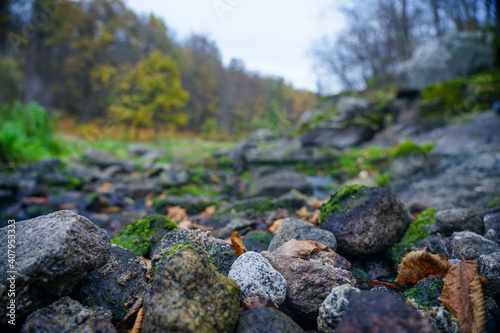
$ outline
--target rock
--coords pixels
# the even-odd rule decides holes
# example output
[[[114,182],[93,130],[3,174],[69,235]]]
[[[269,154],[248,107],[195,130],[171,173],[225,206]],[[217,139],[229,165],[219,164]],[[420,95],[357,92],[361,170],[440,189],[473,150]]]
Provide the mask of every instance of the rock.
[[[500,206],[486,211],[481,214],[485,227],[485,233],[484,237],[497,243],[500,244]]]
[[[216,202],[212,199],[208,197],[198,197],[191,195],[184,195],[180,196],[168,195],[166,198],[160,199],[154,201],[154,207],[157,212],[166,211],[169,206],[180,206],[185,209],[186,209],[188,214],[197,214],[205,210],[209,206],[214,205]]]
[[[484,234],[485,229],[483,221],[476,214],[470,210],[466,209],[452,209],[446,210],[439,211],[435,214],[436,224],[437,229],[445,236],[450,236],[453,232],[466,231],[470,231],[479,234]]]
[[[289,317],[282,312],[273,308],[256,308],[242,313],[239,317],[237,326],[234,332],[237,333],[253,333],[276,332],[299,333],[306,333],[303,329]]]
[[[100,174],[100,179],[106,180],[110,180],[116,176],[118,174],[119,174],[122,169],[121,166],[117,165],[113,165],[108,167]]]
[[[437,307],[443,304],[438,299],[442,291],[444,285],[443,280],[445,276],[441,275],[430,275],[427,277],[422,279],[416,283],[413,287],[408,289],[404,293],[406,299],[411,299],[424,311],[429,311],[433,307]]]
[[[246,219],[246,218],[239,216],[235,214],[225,214],[221,217],[228,222],[223,228],[217,229],[213,232],[214,237],[220,238],[222,239],[229,238],[235,230],[242,234],[250,230],[254,229],[255,225],[258,224],[258,221]]]
[[[344,313],[348,305],[350,300],[354,294],[359,293],[360,290],[348,284],[344,284],[333,288],[329,295],[324,301],[319,309],[318,324],[318,331],[320,332],[333,333]]]
[[[353,125],[340,129],[335,129],[323,128],[310,130],[301,135],[300,140],[303,148],[311,147],[334,148],[343,149],[355,146],[365,141],[372,139],[375,134],[375,130],[369,126],[360,126]]]
[[[15,223],[16,244],[15,249],[16,255],[14,267],[7,267],[7,260],[8,230],[13,230],[8,226],[0,229],[0,245],[1,249],[0,272],[0,290],[7,285],[7,277],[12,276],[6,272],[13,269],[18,272],[15,279],[16,293],[16,317],[19,321],[26,317],[29,313],[53,302],[62,296],[69,294],[74,286],[86,275],[91,271],[107,262],[110,256],[110,244],[109,237],[105,230],[99,228],[86,218],[69,211],[61,211],[29,220]],[[0,312],[0,324],[5,324],[7,320],[6,313],[6,307],[1,307]],[[0,303],[7,304],[8,300],[7,293],[0,293]]]
[[[405,301],[405,298],[403,294],[402,293],[388,287],[381,285],[377,286],[376,286],[371,289],[370,288],[370,292],[379,292],[388,294],[393,296],[402,301]]]
[[[120,322],[138,297],[142,297],[146,287],[146,263],[141,259],[128,250],[119,246],[113,244],[111,248],[111,258],[106,264],[98,268],[82,279],[73,290],[72,297],[86,306],[99,306],[111,310],[114,322]]]
[[[120,231],[112,240],[113,243],[123,247],[131,251],[138,256],[142,256],[150,259],[162,237],[168,232],[177,228],[176,223],[165,217],[160,215],[151,215],[145,218],[137,220]]]
[[[452,79],[458,77],[465,77],[488,69],[492,69],[494,64],[494,55],[492,45],[493,34],[486,34],[480,31],[463,32],[438,38],[417,48],[413,54],[411,59],[398,65],[397,72],[397,84],[404,91],[420,90],[431,84]]]
[[[272,197],[278,197],[294,189],[306,195],[312,195],[312,188],[311,184],[307,182],[306,178],[300,173],[289,171],[279,171],[265,176],[259,179],[256,184],[256,189],[250,195],[253,197],[265,196]]]
[[[134,155],[138,157],[147,153],[151,151],[151,149],[147,146],[139,144],[132,144],[134,145],[129,145],[127,148],[127,152],[132,155]]]
[[[389,248],[399,241],[410,223],[410,219],[404,205],[397,199],[395,195],[385,189],[361,186],[349,186],[343,188],[331,196],[330,200],[321,207],[320,227],[333,233],[337,240],[339,252],[358,257],[365,257],[372,256]]]
[[[473,260],[477,259],[484,254],[491,254],[495,252],[500,252],[500,245],[470,231],[466,231],[453,233],[451,237],[448,238],[446,245],[447,251],[452,258],[462,259],[462,257],[466,260]]]
[[[52,158],[50,159],[46,159],[32,163],[20,166],[18,170],[25,173],[36,173],[37,175],[41,175],[49,173],[58,172],[62,166],[61,162],[56,158]]]
[[[164,255],[162,260],[155,269],[156,273],[150,286],[148,286],[144,300],[144,313],[143,332],[232,332],[235,327],[237,321],[240,302],[240,291],[238,285],[232,280],[219,273],[216,268],[205,254],[201,254],[190,249],[179,249]]]
[[[248,135],[248,139],[256,142],[269,141],[277,138],[277,136],[275,132],[269,129],[265,128],[261,128],[255,130]]]
[[[280,305],[285,301],[287,285],[286,281],[281,274],[272,267],[268,260],[257,252],[249,251],[239,256],[233,264],[229,272],[228,277],[236,281],[241,290],[241,295],[242,299],[250,297],[266,296],[275,304]]]
[[[259,252],[267,250],[271,241],[274,237],[272,233],[261,231],[252,231],[247,233],[243,239],[243,242],[248,251],[252,251]]]
[[[332,267],[340,268],[345,270],[349,270],[351,267],[351,263],[345,258],[337,253],[333,252],[320,251],[318,252],[312,252],[309,260],[312,261],[318,261],[324,264],[334,266]]]
[[[363,114],[367,109],[369,105],[367,101],[363,98],[347,96],[344,96],[339,98],[338,102],[336,104],[337,111],[342,120],[346,120],[355,118]]]
[[[428,333],[435,332],[431,324],[417,312],[414,308],[395,297],[385,293],[363,291],[352,296],[348,307],[335,331],[336,333],[369,332],[375,332],[379,333],[386,332],[390,333],[395,332],[411,332]]]
[[[320,229],[310,223],[294,218],[286,218],[278,232],[272,240],[267,251],[274,251],[288,241],[292,239],[302,240],[312,240],[317,241],[326,245],[335,252],[337,245],[337,241],[334,235],[329,231]]]
[[[441,333],[460,333],[460,329],[459,327],[458,320],[452,315],[448,309],[447,310],[443,304],[438,307],[432,307],[430,311],[427,311],[429,319],[436,330]]]
[[[198,230],[183,230],[177,229],[170,232],[163,237],[153,253],[152,260],[153,270],[156,265],[163,257],[165,253],[167,253],[177,246],[177,248],[188,245],[188,246],[192,246],[206,254],[210,260],[220,272],[227,276],[228,273],[233,263],[236,259],[236,255],[234,251],[233,246],[226,243],[223,240],[210,236],[210,232]]]
[[[84,161],[88,164],[95,165],[101,168],[105,168],[109,167],[113,165],[120,165],[120,160],[109,152],[107,151],[95,149],[88,149],[84,151],[83,157]]]
[[[150,175],[154,176],[158,175],[158,181],[161,186],[166,187],[171,187],[183,185],[189,183],[190,177],[188,170],[184,166],[180,165],[165,164],[163,163],[158,163],[153,166]]]
[[[496,252],[491,254],[485,255],[481,255],[478,260],[478,274],[486,279],[486,283],[484,290],[485,295],[495,298],[499,303],[500,299],[500,252]]]
[[[57,301],[49,306],[40,309],[28,316],[21,330],[22,333],[35,332],[43,333],[60,332],[68,332],[82,333],[91,332],[114,333],[116,331],[111,321],[112,317],[110,311],[101,307],[96,307],[88,308],[83,306],[78,302],[66,296]]]
[[[271,264],[285,279],[287,283],[287,293],[285,303],[285,307],[295,321],[305,323],[302,327],[311,325],[315,326],[317,320],[319,308],[324,300],[329,294],[333,287],[345,284],[349,284],[355,286],[356,282],[350,272],[338,268],[315,261],[309,261],[301,259],[278,255],[263,250],[262,254]]]

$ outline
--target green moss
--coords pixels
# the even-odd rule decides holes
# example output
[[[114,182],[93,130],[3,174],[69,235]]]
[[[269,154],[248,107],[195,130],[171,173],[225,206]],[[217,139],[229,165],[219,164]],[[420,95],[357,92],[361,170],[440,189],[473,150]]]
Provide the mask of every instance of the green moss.
[[[358,185],[353,185],[349,186],[345,186],[341,189],[333,194],[331,196],[328,202],[321,206],[321,212],[320,216],[319,223],[323,222],[329,215],[337,211],[341,212],[343,209],[341,204],[347,197],[355,198],[355,196],[360,190],[364,186]]]
[[[365,281],[370,280],[367,273],[362,268],[357,266],[352,266],[354,267],[351,267],[350,271],[353,275],[353,276],[356,280],[357,281]]]
[[[382,187],[388,187],[389,185],[390,176],[389,175],[386,171],[385,173],[383,173],[379,176],[377,177],[376,182],[377,186]]]
[[[442,279],[437,279],[434,283],[429,286],[416,285],[413,287],[405,291],[404,294],[406,300],[413,299],[418,304],[427,310],[429,310],[433,307],[436,302],[436,295],[439,295],[442,289],[444,284]]]
[[[110,242],[128,249],[138,256],[147,256],[150,250],[151,238],[157,235],[160,228],[167,230],[172,230],[177,228],[177,225],[166,217],[158,215],[151,215],[144,219],[138,220],[132,224],[127,226],[117,235]]]
[[[217,193],[215,190],[193,184],[188,184],[190,185],[184,185],[180,187],[172,188],[164,192],[167,195],[181,196],[187,194],[192,195],[198,197],[202,196],[206,196],[213,197],[217,195]]]
[[[421,145],[419,145],[407,139],[398,146],[391,150],[390,155],[392,158],[397,157],[401,157],[413,155],[418,154],[422,154],[427,155],[431,152],[433,148],[435,143],[431,142]]]
[[[498,207],[500,207],[500,196],[496,196],[491,200],[489,202],[486,206],[485,208],[488,209]]]
[[[182,243],[178,243],[180,244],[176,244],[171,248],[166,251],[156,265],[153,271],[152,279],[150,281],[154,280],[153,279],[157,274],[160,266],[168,259],[178,254],[181,249],[191,249],[195,250],[196,249],[193,245],[189,243],[184,244]]]
[[[431,234],[424,226],[430,226],[435,224],[435,220],[434,216],[438,210],[434,209],[427,209],[420,213],[418,216],[409,226],[400,242],[404,244],[413,244],[423,239]]]
[[[435,224],[435,220],[434,216],[438,210],[434,209],[427,209],[420,213],[418,217],[410,224],[403,237],[398,244],[391,248],[390,253],[391,259],[395,265],[399,264],[403,256],[408,252],[417,249],[412,245],[419,241],[422,240],[432,233],[424,227],[426,226],[430,226]]]

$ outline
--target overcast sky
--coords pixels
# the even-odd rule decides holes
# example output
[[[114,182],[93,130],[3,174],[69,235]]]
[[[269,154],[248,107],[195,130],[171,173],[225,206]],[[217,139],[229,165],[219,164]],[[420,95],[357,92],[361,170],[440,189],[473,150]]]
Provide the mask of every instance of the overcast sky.
[[[221,52],[224,64],[228,64],[231,58],[242,58],[248,70],[257,71],[266,75],[277,75],[285,78],[286,82],[291,83],[296,87],[316,91],[316,78],[312,68],[313,60],[309,53],[312,43],[326,33],[333,35],[342,28],[343,19],[336,9],[333,0],[223,0],[126,0],[129,6],[138,13],[152,13],[163,18],[169,27],[175,31],[178,39],[184,39],[192,33],[203,33],[216,42]]]

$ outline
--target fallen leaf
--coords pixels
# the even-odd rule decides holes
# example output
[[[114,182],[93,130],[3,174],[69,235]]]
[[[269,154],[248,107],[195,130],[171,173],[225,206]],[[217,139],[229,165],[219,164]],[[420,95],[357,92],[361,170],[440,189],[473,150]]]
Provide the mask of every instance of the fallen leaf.
[[[320,210],[315,210],[313,214],[310,218],[305,221],[308,222],[316,226],[318,225],[318,223],[320,215]]]
[[[328,246],[319,242],[311,240],[301,241],[295,239],[291,239],[272,252],[275,254],[277,254],[296,258],[309,259],[312,253],[322,251],[333,252]]]
[[[138,312],[137,315],[135,322],[132,329],[131,329],[129,333],[141,333],[144,314],[144,309],[145,308],[141,307]]]
[[[99,194],[108,194],[114,192],[114,185],[110,182],[105,182],[101,184],[100,184],[96,190],[96,193]]]
[[[212,205],[212,206],[205,207],[207,208],[200,214],[203,216],[212,216],[216,214],[216,206]]]
[[[201,225],[193,223],[192,224],[192,228],[199,229],[201,230],[213,232],[214,230],[214,228]]]
[[[316,209],[317,209],[329,201],[329,198],[327,198],[323,200],[314,199],[316,200],[310,200],[308,203],[313,207]]]
[[[481,285],[481,281],[477,271],[477,261],[473,260],[469,260],[461,262],[451,268],[444,279],[444,286],[439,299],[450,311],[458,320],[461,332],[466,333],[481,333],[486,331],[486,323],[484,298]]]
[[[48,199],[45,197],[22,197],[21,202],[27,204],[36,204],[43,205],[48,203]]]
[[[121,208],[116,206],[112,207],[107,207],[102,209],[102,212],[105,213],[116,213],[121,211]]]
[[[240,235],[239,235],[238,231],[234,231],[231,236],[231,241],[233,245],[235,252],[238,257],[244,253],[248,251],[247,250],[242,240]]]
[[[312,215],[312,212],[308,211],[306,207],[304,206],[299,210],[298,210],[295,212],[299,217],[306,218]]]
[[[403,257],[398,267],[396,282],[402,284],[415,283],[431,274],[436,275],[442,274],[444,276],[452,266],[447,259],[441,254],[430,254],[425,247],[423,250],[410,252]]]
[[[376,281],[378,280],[373,280],[371,281],[360,281],[356,283],[359,284],[369,284],[386,286],[387,287],[395,290],[400,291],[400,288],[399,288],[395,285],[391,283]]]
[[[179,206],[169,206],[167,209],[167,217],[173,221],[178,222],[189,220],[187,215],[187,211]]]
[[[192,222],[188,220],[186,220],[178,223],[177,226],[179,229],[188,230],[192,228],[193,226]]]
[[[284,219],[279,219],[275,221],[268,227],[268,229],[273,235],[277,234],[283,223]]]
[[[118,331],[121,331],[126,330],[126,327],[129,326],[129,320],[131,323],[131,319],[135,316],[136,316],[140,309],[142,304],[143,299],[142,296],[138,297],[132,306],[128,311],[122,320],[118,323],[117,322],[117,327]]]
[[[150,270],[152,266],[152,262],[151,260],[141,256],[140,258],[146,263],[147,269],[148,270]]]

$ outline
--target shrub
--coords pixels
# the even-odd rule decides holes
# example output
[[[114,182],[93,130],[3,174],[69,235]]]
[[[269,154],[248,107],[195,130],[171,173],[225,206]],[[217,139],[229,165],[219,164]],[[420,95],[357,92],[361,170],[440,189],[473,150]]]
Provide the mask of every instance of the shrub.
[[[12,106],[4,105],[0,107],[0,160],[6,162],[22,163],[36,161],[45,158],[56,156],[62,152],[62,145],[56,140],[53,137],[54,122],[47,114],[46,110],[41,106],[35,103],[31,103],[26,105],[17,102]]]

